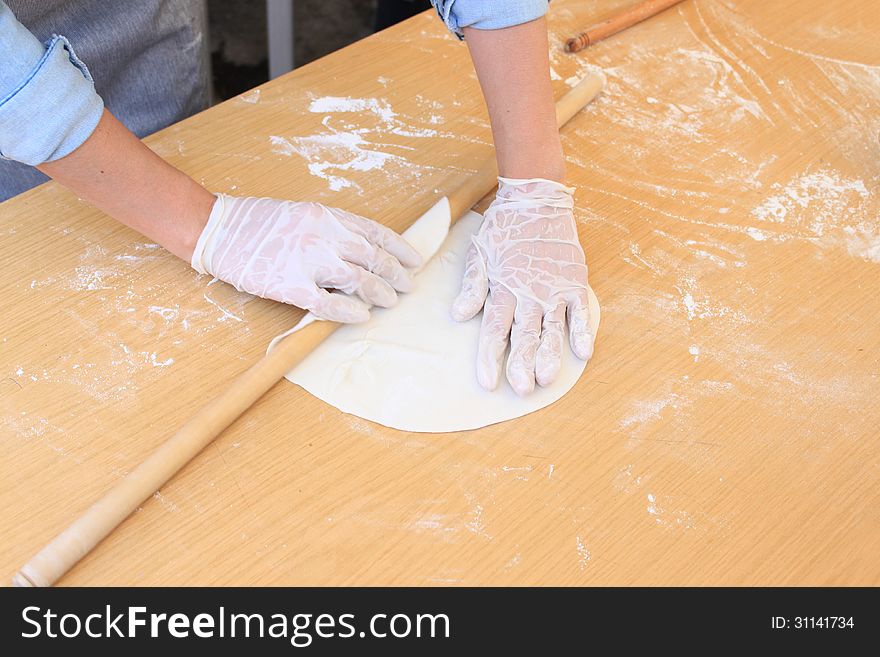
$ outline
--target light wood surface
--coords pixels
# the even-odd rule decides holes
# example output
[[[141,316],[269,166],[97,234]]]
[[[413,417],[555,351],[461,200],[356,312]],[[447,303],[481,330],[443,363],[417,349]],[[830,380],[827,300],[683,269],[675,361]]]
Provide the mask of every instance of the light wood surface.
[[[401,433],[340,413],[287,382],[281,382],[65,577],[64,584],[878,584],[880,544],[880,374],[878,181],[880,177],[880,17],[866,3],[694,1],[670,10],[576,56],[553,50],[554,77],[560,96],[568,80],[598,65],[608,74],[607,91],[563,131],[581,232],[603,316],[596,352],[579,385],[559,403],[525,418],[474,432],[432,435]],[[6,581],[25,560],[137,464],[222,387],[261,355],[270,339],[296,322],[301,312],[249,297],[208,279],[51,183],[0,206],[2,313],[0,317],[0,561]],[[402,229],[401,206],[421,215],[452,178],[476,169],[490,152],[488,123],[465,50],[427,13],[148,138],[150,147],[218,192],[314,199],[358,211]],[[554,1],[551,13],[552,44],[617,8],[618,2]],[[324,112],[315,100],[330,96],[377,99],[358,113]],[[382,161],[357,149],[387,153]]]
[[[294,332],[280,335],[272,349],[227,385],[179,429],[160,445],[141,463],[124,477],[25,564],[12,579],[15,586],[51,586],[111,532],[227,428],[336,330],[342,324],[326,321],[309,323]],[[496,187],[497,169],[495,158],[491,156],[473,174],[465,175],[441,200],[452,224],[477,204]],[[604,76],[596,72],[590,72],[556,102],[557,123],[561,127],[598,95],[604,84]],[[404,209],[404,221],[411,219]]]

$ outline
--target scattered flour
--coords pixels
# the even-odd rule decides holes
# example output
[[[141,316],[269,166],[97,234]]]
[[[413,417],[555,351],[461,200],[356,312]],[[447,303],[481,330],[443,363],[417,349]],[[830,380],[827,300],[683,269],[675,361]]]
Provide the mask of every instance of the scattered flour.
[[[613,481],[613,485],[618,490],[630,494],[634,492],[641,486],[643,479],[642,475],[634,475],[633,470],[633,464],[629,464],[618,471]]]
[[[689,320],[693,320],[696,316],[696,303],[691,292],[686,292],[683,297],[683,303],[687,312],[688,318]]]
[[[256,104],[260,102],[261,93],[261,89],[253,89],[240,95],[239,98],[243,102],[251,104]]]
[[[488,537],[488,534],[486,534],[485,525],[483,518],[484,508],[481,504],[476,504],[472,510],[471,515],[471,520],[466,525],[467,529],[473,533],[481,536]]]
[[[682,302],[689,321],[716,318],[723,318],[735,324],[747,324],[752,320],[741,310],[726,304],[712,301],[707,294],[698,287],[696,276],[692,274],[684,274],[679,277],[678,284],[674,286],[682,296]]]
[[[650,493],[647,496],[647,512],[654,520],[656,524],[669,529],[694,529],[697,525],[691,513],[683,510],[678,510],[668,511],[663,507],[661,507],[655,495]]]
[[[444,526],[441,521],[443,517],[436,514],[434,514],[424,518],[418,519],[411,524],[411,528],[419,530],[436,530],[440,529]]]
[[[677,394],[673,393],[668,396],[653,400],[642,400],[635,402],[633,411],[620,420],[620,427],[624,429],[644,424],[660,418],[663,411],[668,407],[675,409],[679,398]]]
[[[308,111],[326,115],[322,121],[325,131],[310,136],[293,136],[273,135],[269,137],[273,153],[287,156],[298,155],[307,161],[310,173],[327,181],[332,191],[352,188],[363,194],[362,187],[344,174],[351,172],[374,172],[383,170],[386,175],[408,175],[417,177],[421,174],[401,155],[387,152],[387,145],[377,142],[374,137],[390,134],[406,137],[419,138],[442,136],[435,128],[417,127],[399,117],[388,101],[383,99],[328,96],[312,99]],[[429,113],[420,122],[435,125],[444,123],[444,117],[437,112],[443,107],[438,101],[417,97],[418,103]],[[344,123],[343,129],[332,126],[331,122],[341,123],[342,118],[351,113],[372,114],[375,120],[374,126],[362,116],[353,124]],[[412,149],[410,146],[395,145],[398,150]],[[398,165],[393,172],[387,166],[390,162]]]
[[[839,172],[826,168],[813,173],[802,174],[794,177],[785,185],[776,183],[771,187],[776,193],[766,199],[752,210],[752,215],[761,222],[783,223],[805,227],[817,237],[822,237],[828,228],[835,226],[847,218],[857,214],[862,203],[871,195],[862,180],[842,176]]]
[[[880,264],[880,227],[867,225],[865,222],[855,227],[849,226],[843,228],[844,236],[842,240],[849,254],[872,262]]]
[[[828,167],[794,176],[785,184],[776,183],[770,188],[774,192],[752,210],[751,214],[758,221],[765,224],[779,224],[782,232],[773,233],[750,227],[746,234],[759,241],[767,240],[784,241],[792,239],[812,240],[817,246],[824,248],[842,247],[852,256],[871,262],[880,263],[880,231],[876,218],[877,208],[876,197],[862,179],[846,176]]]
[[[753,227],[747,227],[745,233],[750,237],[756,241],[764,241],[771,237],[769,233],[760,230]]]
[[[580,536],[576,536],[576,549],[578,556],[578,563],[581,570],[584,570],[591,558],[591,552],[585,544]]]
[[[465,524],[465,528],[474,534],[482,537],[491,540],[492,536],[488,533],[484,517],[484,506],[476,500],[474,495],[466,493],[465,496],[471,508],[469,515],[469,520]]]
[[[148,307],[148,312],[157,314],[165,320],[170,322],[176,320],[180,313],[179,307],[172,308],[168,308],[152,305]]]
[[[165,509],[173,513],[176,513],[180,511],[180,509],[174,502],[169,499],[159,491],[157,491],[153,494],[153,498],[157,500]]]
[[[370,111],[387,123],[391,123],[396,114],[387,101],[373,98],[332,97],[331,96],[314,99],[309,106],[309,111],[315,113],[361,112]]]
[[[114,268],[94,268],[87,265],[76,266],[74,276],[70,278],[68,282],[69,288],[74,291],[87,291],[106,290],[115,289],[109,279],[116,277],[120,272]]]
[[[244,322],[243,318],[242,318],[223,306],[213,299],[209,297],[208,292],[204,292],[203,295],[204,300],[216,308],[221,312],[221,316],[219,317],[218,322],[224,322],[231,319],[237,322]]]
[[[285,155],[297,154],[307,160],[310,173],[328,181],[331,190],[336,191],[349,187],[362,188],[349,179],[331,172],[361,171],[366,172],[383,168],[389,160],[401,160],[398,156],[365,148],[368,144],[361,135],[354,132],[333,132],[328,134],[288,138],[277,136],[270,137],[274,152]]]

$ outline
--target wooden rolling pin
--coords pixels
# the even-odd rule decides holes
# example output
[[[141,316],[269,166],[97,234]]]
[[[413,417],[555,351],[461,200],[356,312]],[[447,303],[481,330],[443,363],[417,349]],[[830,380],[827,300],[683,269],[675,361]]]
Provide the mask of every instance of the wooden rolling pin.
[[[566,51],[573,53],[577,52],[599,41],[615,34],[659,13],[683,1],[684,0],[646,0],[636,5],[623,10],[606,20],[591,26],[582,33],[567,40],[565,44]]]
[[[340,325],[325,320],[311,324],[281,340],[273,350],[236,378],[228,388],[202,408],[172,436],[22,567],[13,579],[14,586],[51,586],[110,533],[144,501],[152,495],[293,368]],[[467,212],[492,190],[496,183],[496,165],[493,157],[485,162],[476,174],[469,174],[448,196],[453,221]],[[584,79],[556,103],[557,125],[562,126],[593,99],[602,89],[605,80],[599,75],[592,75]]]

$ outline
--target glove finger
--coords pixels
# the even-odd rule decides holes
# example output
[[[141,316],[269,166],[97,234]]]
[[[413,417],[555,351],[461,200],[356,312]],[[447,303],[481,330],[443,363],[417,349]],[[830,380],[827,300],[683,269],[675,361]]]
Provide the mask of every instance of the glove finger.
[[[588,294],[586,289],[578,291],[575,297],[570,300],[568,306],[568,319],[570,334],[570,342],[572,350],[579,359],[588,360],[592,356],[594,339],[590,324],[590,314]]]
[[[319,286],[327,288],[333,288],[351,295],[355,295],[368,304],[383,307],[391,307],[396,305],[398,299],[395,291],[385,280],[361,267],[340,260],[338,265],[330,269],[316,273],[315,282]]]
[[[505,288],[497,288],[489,294],[485,307],[479,336],[477,363],[477,380],[483,388],[490,391],[495,390],[499,384],[503,359],[507,346],[516,304],[516,300],[512,293]]]
[[[560,370],[564,335],[566,306],[565,302],[559,302],[554,309],[544,315],[540,343],[536,355],[535,376],[539,386],[549,386],[556,378]]]
[[[483,254],[472,241],[466,255],[464,272],[460,291],[453,303],[451,309],[451,316],[457,321],[466,321],[475,316],[485,304],[488,291],[488,279],[486,266]]]
[[[507,362],[506,375],[511,386],[518,395],[523,396],[533,391],[535,386],[535,372],[536,354],[540,341],[541,324],[543,316],[542,306],[533,301],[529,300],[520,303],[517,307],[510,338],[511,349]]]
[[[316,286],[308,301],[302,303],[301,307],[305,308],[321,319],[343,323],[359,323],[367,321],[370,316],[369,307],[359,299],[340,292],[329,292]]]
[[[338,218],[349,230],[365,238],[372,243],[382,248],[397,259],[404,266],[414,268],[421,266],[423,262],[421,255],[404,238],[388,227],[366,218],[355,214],[343,211],[337,211]]]
[[[339,245],[339,256],[344,260],[361,267],[379,276],[389,283],[394,289],[400,292],[408,292],[412,290],[414,284],[412,274],[402,266],[399,260],[380,247],[361,236],[354,236],[351,240],[347,240]]]

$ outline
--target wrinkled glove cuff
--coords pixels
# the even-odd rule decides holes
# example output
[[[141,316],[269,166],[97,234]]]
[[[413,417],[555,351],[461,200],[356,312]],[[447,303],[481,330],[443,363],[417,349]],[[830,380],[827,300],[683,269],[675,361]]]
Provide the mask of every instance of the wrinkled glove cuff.
[[[201,274],[211,273],[208,268],[212,260],[214,248],[216,244],[214,238],[222,224],[225,214],[227,196],[223,194],[216,194],[216,199],[206,225],[198,239],[192,255],[191,266]]]
[[[541,178],[533,178],[523,179],[498,176],[499,185],[512,186],[518,187],[519,186],[531,183],[538,183],[552,187],[556,187],[569,193],[573,193],[575,189],[557,181]]]
[[[521,179],[507,178],[498,176],[499,185],[495,200],[490,207],[497,210],[502,209],[531,208],[540,205],[569,210],[573,210],[574,204],[573,196],[575,189],[553,180],[539,178]]]

